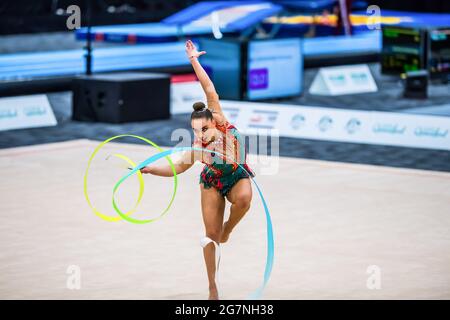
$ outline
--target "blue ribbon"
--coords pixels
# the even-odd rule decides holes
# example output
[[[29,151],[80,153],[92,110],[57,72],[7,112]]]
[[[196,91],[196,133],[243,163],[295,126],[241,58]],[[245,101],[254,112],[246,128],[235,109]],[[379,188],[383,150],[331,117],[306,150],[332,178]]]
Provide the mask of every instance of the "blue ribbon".
[[[262,192],[255,180],[245,168],[241,164],[237,163],[240,167],[246,171],[256,187],[265,211],[267,231],[267,253],[263,284],[246,298],[249,299],[258,299],[260,298],[267,283],[270,277],[273,265],[274,255],[274,243],[272,223],[269,210]],[[121,178],[114,188],[114,192],[122,182],[142,168],[158,160],[171,154],[186,151],[205,151],[211,153],[215,153],[224,156],[219,152],[201,148],[191,147],[178,147],[164,151],[163,151],[152,156],[142,162]]]

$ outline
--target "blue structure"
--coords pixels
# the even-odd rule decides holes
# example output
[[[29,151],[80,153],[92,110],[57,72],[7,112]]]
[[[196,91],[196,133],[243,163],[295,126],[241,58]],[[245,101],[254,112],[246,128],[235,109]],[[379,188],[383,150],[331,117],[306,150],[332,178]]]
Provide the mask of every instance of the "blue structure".
[[[189,62],[185,56],[185,44],[180,42],[152,45],[126,46],[114,48],[101,48],[93,51],[93,72],[108,72],[115,71],[144,69],[179,66],[188,66]],[[35,78],[65,76],[71,76],[84,73],[85,69],[83,56],[84,50],[68,50],[66,51],[59,51],[32,53],[8,54],[0,55],[0,81],[25,80],[23,79]]]

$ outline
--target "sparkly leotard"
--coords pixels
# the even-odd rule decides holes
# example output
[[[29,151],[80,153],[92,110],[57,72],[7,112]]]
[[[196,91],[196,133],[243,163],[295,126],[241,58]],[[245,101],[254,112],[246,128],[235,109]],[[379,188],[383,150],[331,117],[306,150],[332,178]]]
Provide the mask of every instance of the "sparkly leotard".
[[[208,149],[212,151],[216,151],[221,154],[207,152],[203,152],[201,162],[206,163],[200,175],[200,182],[207,188],[215,187],[219,191],[222,196],[226,196],[233,186],[241,179],[256,176],[246,163],[246,154],[245,141],[236,128],[226,120],[223,124],[217,124],[216,127],[222,135],[217,140],[206,144],[197,139],[194,141],[193,146]]]

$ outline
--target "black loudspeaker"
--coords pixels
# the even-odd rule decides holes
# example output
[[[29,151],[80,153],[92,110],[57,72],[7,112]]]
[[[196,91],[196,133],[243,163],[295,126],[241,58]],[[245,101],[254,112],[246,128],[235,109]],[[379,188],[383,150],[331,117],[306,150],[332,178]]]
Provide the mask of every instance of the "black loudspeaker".
[[[416,71],[412,71],[408,72],[403,76],[404,80],[404,97],[409,98],[425,99],[428,95],[428,77],[429,75],[427,70],[420,70]]]
[[[73,95],[72,119],[80,121],[118,123],[144,121],[170,118],[170,75],[166,74],[144,73],[112,73],[108,74],[85,75],[75,78],[72,85]]]

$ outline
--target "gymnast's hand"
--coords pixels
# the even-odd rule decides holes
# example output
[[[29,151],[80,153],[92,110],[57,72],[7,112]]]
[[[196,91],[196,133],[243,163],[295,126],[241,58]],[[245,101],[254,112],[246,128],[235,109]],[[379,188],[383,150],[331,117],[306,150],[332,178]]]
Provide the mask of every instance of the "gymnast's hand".
[[[152,171],[152,167],[151,166],[147,166],[140,169],[141,174],[142,173],[145,174],[150,174],[154,171]]]
[[[196,58],[204,54],[206,54],[206,51],[197,51],[197,49],[194,44],[191,40],[187,40],[186,43],[186,53],[189,59]]]
[[[140,172],[144,174],[148,174],[152,173],[152,168],[149,166],[147,166],[142,168],[141,167]],[[132,167],[128,167],[129,170],[133,170],[133,168]]]

